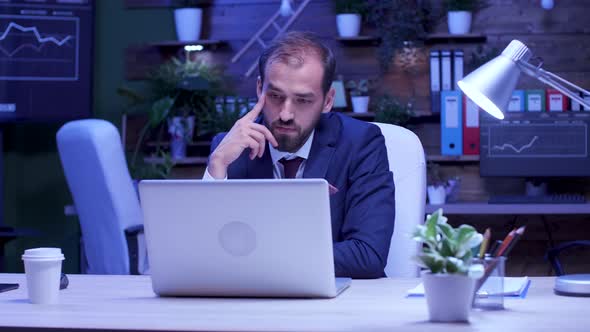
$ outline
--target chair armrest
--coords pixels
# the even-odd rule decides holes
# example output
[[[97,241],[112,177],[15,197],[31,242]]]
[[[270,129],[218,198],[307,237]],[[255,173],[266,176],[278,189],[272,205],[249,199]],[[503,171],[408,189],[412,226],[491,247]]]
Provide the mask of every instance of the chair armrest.
[[[136,236],[139,234],[144,232],[144,225],[142,224],[137,224],[139,225],[134,225],[129,227],[125,229],[125,234],[128,236]]]
[[[138,236],[144,233],[144,227],[142,224],[138,224],[129,227],[125,229],[125,236],[127,241],[128,249],[129,261],[130,275],[139,275],[139,266],[138,268],[139,260],[139,242]]]

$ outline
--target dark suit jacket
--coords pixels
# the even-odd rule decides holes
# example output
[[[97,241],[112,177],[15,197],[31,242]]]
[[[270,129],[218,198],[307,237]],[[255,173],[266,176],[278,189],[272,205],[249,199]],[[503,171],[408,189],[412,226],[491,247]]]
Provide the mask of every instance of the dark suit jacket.
[[[324,113],[321,118],[315,132],[310,153],[303,174],[303,178],[323,178],[338,189],[330,198],[335,267],[336,276],[358,278],[372,278],[383,277],[394,226],[395,211],[394,184],[392,174],[389,169],[387,154],[383,136],[377,126],[335,113]],[[228,179],[256,179],[273,178],[273,167],[269,149],[266,149],[262,158],[249,159],[249,151],[244,151],[240,157],[228,167]],[[211,152],[215,149],[226,133],[215,136]]]

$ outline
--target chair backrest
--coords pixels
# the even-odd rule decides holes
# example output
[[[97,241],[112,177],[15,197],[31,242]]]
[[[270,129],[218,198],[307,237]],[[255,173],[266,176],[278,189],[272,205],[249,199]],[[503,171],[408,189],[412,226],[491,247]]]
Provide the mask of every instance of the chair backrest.
[[[395,186],[395,206],[396,210],[394,232],[392,238],[385,272],[388,277],[418,277],[418,268],[413,258],[417,253],[419,246],[411,237],[416,225],[421,223],[425,220],[426,180],[426,165],[423,147],[419,139],[413,132],[402,127],[389,124],[373,123],[379,127],[385,139],[390,169],[393,173]]]
[[[128,170],[118,130],[109,122],[96,119],[87,119],[68,122],[60,128],[57,134],[57,142],[59,153],[66,178],[79,218],[87,264],[86,274],[130,274],[128,249],[124,231],[128,226],[142,224],[142,216],[138,197]]]

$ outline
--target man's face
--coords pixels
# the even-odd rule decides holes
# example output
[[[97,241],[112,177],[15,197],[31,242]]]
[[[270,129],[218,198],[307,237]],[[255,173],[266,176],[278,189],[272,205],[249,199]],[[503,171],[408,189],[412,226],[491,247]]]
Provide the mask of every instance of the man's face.
[[[306,56],[302,66],[292,66],[279,61],[274,62],[267,65],[264,85],[258,80],[257,90],[259,97],[264,93],[266,98],[263,112],[265,123],[279,144],[277,148],[281,151],[296,152],[305,142],[317,124],[321,113],[330,111],[332,106],[334,93],[332,88],[325,96],[322,90],[323,67],[319,60],[314,57]]]

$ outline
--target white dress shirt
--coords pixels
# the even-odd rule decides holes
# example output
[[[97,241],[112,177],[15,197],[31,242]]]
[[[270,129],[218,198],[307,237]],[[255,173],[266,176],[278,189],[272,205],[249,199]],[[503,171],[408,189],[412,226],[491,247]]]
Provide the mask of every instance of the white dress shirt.
[[[281,179],[285,177],[284,172],[284,166],[278,161],[284,158],[287,160],[293,159],[297,157],[300,157],[304,159],[298,169],[296,174],[296,178],[302,178],[306,163],[307,159],[308,159],[312,144],[315,130],[314,129],[304,144],[300,149],[293,153],[286,152],[280,151],[275,148],[270,144],[266,143],[268,148],[271,155],[273,166],[273,175],[275,179]],[[213,177],[209,173],[207,168],[204,173],[203,180],[218,180]],[[226,176],[223,180],[227,179],[227,173]]]

